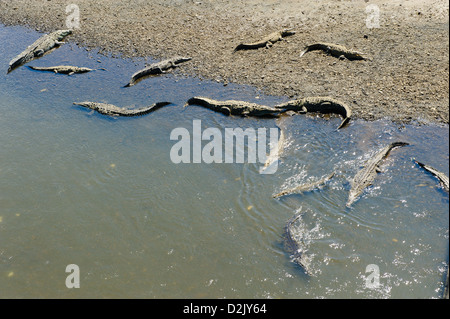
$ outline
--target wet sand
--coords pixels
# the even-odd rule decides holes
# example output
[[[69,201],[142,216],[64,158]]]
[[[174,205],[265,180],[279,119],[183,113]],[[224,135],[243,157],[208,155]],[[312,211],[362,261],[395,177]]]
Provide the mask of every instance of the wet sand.
[[[194,59],[178,69],[174,73],[229,83],[249,84],[261,89],[264,93],[295,98],[310,96],[326,95],[345,101],[353,108],[354,117],[369,120],[389,118],[397,122],[449,122],[449,35],[448,2],[443,0],[417,1],[399,1],[329,0],[313,2],[302,0],[266,1],[208,0],[186,1],[178,0],[136,1],[103,0],[99,1],[73,0],[80,10],[80,26],[68,40],[98,51],[132,57],[148,57],[162,59],[178,55],[189,56]],[[0,0],[0,22],[6,25],[25,25],[43,32],[66,28],[66,6],[70,3],[65,0]],[[362,52],[371,58],[367,61],[342,60],[317,51],[309,52],[300,59],[299,55],[305,46],[319,42],[337,43]],[[297,33],[267,49],[232,52],[239,43],[254,41],[282,28],[293,28]],[[379,21],[373,15],[375,11],[366,11],[369,4],[379,9]],[[18,45],[18,54],[27,46]],[[131,74],[137,70],[123,70]]]

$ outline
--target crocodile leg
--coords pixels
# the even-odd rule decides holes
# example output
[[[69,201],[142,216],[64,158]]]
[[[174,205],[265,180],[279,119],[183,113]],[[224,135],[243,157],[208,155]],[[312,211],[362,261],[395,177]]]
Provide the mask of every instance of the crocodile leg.
[[[42,50],[39,50],[35,51],[34,55],[36,56],[34,57],[41,57],[45,52],[45,51],[41,49]]]

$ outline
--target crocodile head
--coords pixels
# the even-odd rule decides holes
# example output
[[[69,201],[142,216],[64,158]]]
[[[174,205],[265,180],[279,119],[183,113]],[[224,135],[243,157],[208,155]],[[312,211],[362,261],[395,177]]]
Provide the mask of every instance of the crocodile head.
[[[293,31],[292,28],[286,28],[288,29],[284,29],[281,31],[281,35],[284,36],[282,37],[289,36],[296,34],[296,31]]]
[[[61,40],[65,37],[71,34],[72,34],[72,30],[60,30],[59,33],[59,39]]]
[[[190,57],[183,57],[179,56],[179,57],[174,58],[176,64],[186,62],[192,60],[192,58]]]
[[[94,110],[99,109],[96,107],[96,103],[90,102],[73,102],[73,105],[77,105],[81,106]]]
[[[366,58],[364,53],[358,52],[356,52],[354,53],[352,58],[355,60],[367,60],[367,58]]]
[[[358,196],[354,193],[350,193],[349,196],[348,201],[347,199],[346,207],[350,208],[352,205],[356,200]]]

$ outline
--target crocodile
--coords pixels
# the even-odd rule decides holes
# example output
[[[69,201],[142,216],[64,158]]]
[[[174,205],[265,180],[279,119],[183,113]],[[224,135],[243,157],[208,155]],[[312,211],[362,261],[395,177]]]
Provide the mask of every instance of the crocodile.
[[[123,87],[129,87],[134,85],[141,79],[146,76],[162,74],[171,69],[176,68],[180,64],[191,60],[193,58],[177,56],[172,58],[161,61],[153,64],[138,71],[133,74],[129,83]]]
[[[29,66],[30,69],[40,71],[50,71],[55,73],[59,73],[71,75],[77,73],[84,73],[89,72],[94,70],[86,67],[67,66],[65,65],[61,65],[59,66],[43,67],[39,67]]]
[[[288,220],[284,228],[285,246],[287,250],[291,253],[291,257],[293,261],[297,264],[304,270],[306,274],[310,273],[308,269],[307,264],[303,259],[303,250],[298,241],[294,237],[292,229],[293,224],[302,216],[302,212],[298,212]]]
[[[284,132],[280,127],[279,129],[280,133],[279,138],[277,145],[277,148],[272,150],[271,151],[264,164],[263,169],[263,170],[270,166],[273,163],[278,160],[284,150],[285,142],[285,137]]]
[[[295,34],[296,32],[291,29],[283,29],[283,30],[275,32],[272,33],[265,37],[259,41],[251,43],[242,43],[237,46],[234,50],[233,53],[240,50],[246,50],[257,49],[263,47],[270,48],[273,44],[274,43],[278,41],[282,41],[285,37],[290,36]]]
[[[135,116],[139,116],[147,114],[167,105],[173,104],[169,102],[160,102],[153,104],[149,106],[136,109],[130,109],[119,107],[111,104],[92,102],[75,102],[72,104],[82,106],[96,111],[102,114],[112,116],[129,116],[127,117]]]
[[[429,172],[437,178],[440,182],[443,188],[448,192],[449,192],[449,178],[448,176],[432,167],[417,161],[418,160],[413,159],[415,163]]]
[[[9,73],[14,69],[34,59],[43,56],[47,52],[54,48],[59,46],[65,42],[61,42],[64,38],[73,32],[70,30],[59,30],[54,32],[44,35],[37,40],[21,53],[9,62],[9,67],[7,73]]]
[[[306,46],[300,54],[301,58],[306,52],[317,50],[321,50],[328,54],[329,54],[335,57],[341,58],[343,57],[349,60],[367,60],[367,57],[362,53],[354,50],[348,49],[344,46],[335,44],[327,43],[318,43]]]
[[[351,188],[346,206],[349,207],[353,204],[362,193],[364,189],[370,186],[375,178],[377,173],[381,172],[379,166],[382,160],[384,160],[389,154],[392,149],[396,147],[405,146],[410,144],[403,142],[394,142],[385,147],[380,151],[372,158],[368,160],[364,168],[357,172],[351,184]]]
[[[336,172],[332,172],[332,173],[328,175],[317,181],[300,185],[291,189],[285,190],[279,193],[274,195],[273,197],[276,198],[287,195],[295,193],[299,193],[308,192],[316,189],[323,185],[332,178],[334,177],[335,173]]]
[[[421,167],[436,177],[446,192],[449,192],[449,177],[443,173],[428,165],[424,164],[420,162],[415,159],[413,159],[414,162]],[[444,287],[444,291],[443,298],[445,299],[449,299],[449,268],[447,265],[447,275],[446,282]]]
[[[249,102],[232,100],[220,101],[215,100],[204,97],[194,97],[189,99],[185,105],[185,107],[189,105],[199,105],[224,114],[227,115],[253,116],[258,117],[278,117],[282,111],[279,109],[272,107]]]
[[[343,117],[343,121],[341,123],[338,128],[339,129],[343,127],[349,122],[352,115],[352,111],[350,107],[343,102],[330,97],[308,97],[289,101],[275,106],[275,108],[282,109],[285,111],[295,111],[301,113],[317,112],[322,113],[333,113],[341,115]]]

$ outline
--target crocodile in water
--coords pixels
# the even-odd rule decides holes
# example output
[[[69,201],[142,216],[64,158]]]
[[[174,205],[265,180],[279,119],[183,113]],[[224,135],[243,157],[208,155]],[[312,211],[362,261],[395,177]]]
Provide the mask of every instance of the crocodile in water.
[[[8,71],[7,73],[9,73],[14,69],[36,58],[43,56],[47,52],[56,47],[64,43],[65,42],[61,42],[64,38],[73,32],[70,30],[59,30],[43,36],[37,40],[25,50],[20,54],[10,61]]]
[[[414,159],[413,159],[415,163],[429,172],[437,178],[440,182],[445,191],[449,192],[449,177],[443,173],[428,165],[422,163]],[[447,276],[445,285],[443,298],[445,299],[449,299],[449,268],[447,265]]]
[[[386,158],[391,150],[396,147],[405,146],[410,144],[402,142],[394,142],[385,147],[372,158],[368,160],[364,168],[357,173],[354,178],[351,184],[351,188],[348,200],[346,206],[349,207],[353,204],[362,193],[364,189],[370,186],[378,173],[380,172],[379,164]]]
[[[335,172],[332,173],[315,182],[303,184],[300,185],[291,189],[286,190],[274,195],[273,197],[276,198],[287,195],[295,193],[301,193],[311,191],[316,189],[323,185],[332,178],[335,174]]]
[[[280,133],[276,148],[271,149],[271,151],[264,164],[263,169],[263,170],[267,169],[270,165],[276,161],[278,161],[282,154],[284,150],[285,144],[285,137],[284,132],[280,127],[279,129]]]
[[[307,264],[303,259],[303,254],[304,252],[301,246],[294,236],[292,229],[293,224],[303,215],[300,211],[290,218],[287,222],[284,229],[285,245],[286,249],[290,252],[292,260],[300,266],[304,270],[306,274],[310,274],[308,269]]]
[[[130,109],[119,107],[111,104],[92,102],[75,102],[72,104],[82,106],[96,111],[102,114],[112,116],[139,116],[147,114],[156,110],[164,106],[171,104],[170,102],[160,102],[149,106],[136,109]]]
[[[52,72],[66,74],[71,75],[77,73],[84,73],[89,72],[94,70],[91,69],[86,67],[82,67],[70,66],[61,65],[59,66],[43,67],[39,67],[29,66],[30,69],[40,71],[50,71]]]
[[[448,192],[449,192],[449,178],[448,176],[432,167],[417,161],[417,160],[414,159],[414,162],[418,164],[418,165],[426,170],[436,177],[440,182],[444,189]]]

